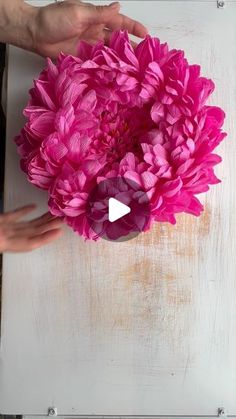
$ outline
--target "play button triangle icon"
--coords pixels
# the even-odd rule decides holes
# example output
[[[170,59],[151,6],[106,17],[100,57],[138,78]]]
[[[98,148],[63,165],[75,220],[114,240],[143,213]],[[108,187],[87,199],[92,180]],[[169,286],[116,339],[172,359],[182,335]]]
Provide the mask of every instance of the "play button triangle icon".
[[[131,212],[131,211],[130,207],[126,205],[114,198],[109,198],[108,217],[110,222],[114,222],[119,219]]]
[[[149,198],[140,185],[126,177],[119,176],[112,178],[106,178],[102,180],[92,188],[87,199],[86,212],[87,223],[85,225],[88,227],[91,234],[96,240],[100,238],[105,240],[121,242],[133,239],[140,233],[150,228],[151,218],[151,212]]]

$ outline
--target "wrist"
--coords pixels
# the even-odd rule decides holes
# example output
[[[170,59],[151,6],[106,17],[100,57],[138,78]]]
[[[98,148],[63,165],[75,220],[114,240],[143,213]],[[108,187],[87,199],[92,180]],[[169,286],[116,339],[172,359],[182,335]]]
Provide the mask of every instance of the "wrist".
[[[32,23],[35,19],[36,14],[38,8],[30,5],[26,3],[22,0],[10,0],[9,2],[4,0],[2,1],[0,0],[0,42],[8,43],[28,50],[33,50],[33,35],[32,31],[33,25]]]

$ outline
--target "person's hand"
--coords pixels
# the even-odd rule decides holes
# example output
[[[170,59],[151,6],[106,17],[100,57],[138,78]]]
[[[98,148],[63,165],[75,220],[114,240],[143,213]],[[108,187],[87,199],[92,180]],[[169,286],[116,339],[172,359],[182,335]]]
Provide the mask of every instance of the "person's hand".
[[[0,215],[0,253],[7,252],[23,252],[30,251],[52,242],[60,236],[62,232],[61,225],[62,227],[62,220],[53,216],[48,212],[37,218],[30,221],[22,221],[21,218],[35,209],[35,205],[32,204]]]
[[[145,37],[147,30],[142,24],[120,13],[119,14],[120,6],[118,2],[110,4],[109,6],[98,6],[88,3],[84,3],[78,0],[65,0],[65,1],[48,5],[44,7],[35,8],[35,13],[34,17],[30,22],[30,31],[32,38],[32,44],[31,49],[35,52],[41,55],[56,58],[61,51],[67,54],[77,55],[78,51],[78,41],[82,39],[92,44],[96,43],[99,40],[103,40],[107,44],[113,30],[126,29],[129,33],[141,38]]]
[[[109,5],[102,6],[86,3],[79,0],[66,0],[41,7],[37,7],[27,3],[23,0],[0,0],[0,42],[8,43],[37,53],[43,56],[48,56],[55,59],[61,51],[67,54],[72,54],[76,56],[79,40],[84,40],[92,44],[96,43],[99,39],[108,43],[112,31],[117,30],[124,29],[137,37],[144,38],[148,32],[144,25],[120,13],[120,4],[116,2]]]

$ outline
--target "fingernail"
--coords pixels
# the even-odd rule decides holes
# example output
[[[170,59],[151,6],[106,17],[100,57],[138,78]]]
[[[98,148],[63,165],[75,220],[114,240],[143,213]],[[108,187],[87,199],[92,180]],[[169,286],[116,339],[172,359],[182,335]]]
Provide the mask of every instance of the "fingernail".
[[[117,8],[119,6],[119,2],[114,2],[110,4],[109,7],[113,9]]]

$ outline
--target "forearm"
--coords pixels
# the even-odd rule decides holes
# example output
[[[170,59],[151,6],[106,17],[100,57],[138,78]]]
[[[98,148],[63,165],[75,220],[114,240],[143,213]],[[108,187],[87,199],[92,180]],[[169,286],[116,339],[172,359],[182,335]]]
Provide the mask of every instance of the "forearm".
[[[32,20],[34,19],[36,8],[32,6],[27,4],[22,0],[0,0],[0,42],[12,44],[26,49],[32,49],[32,29],[31,31],[32,24]]]

